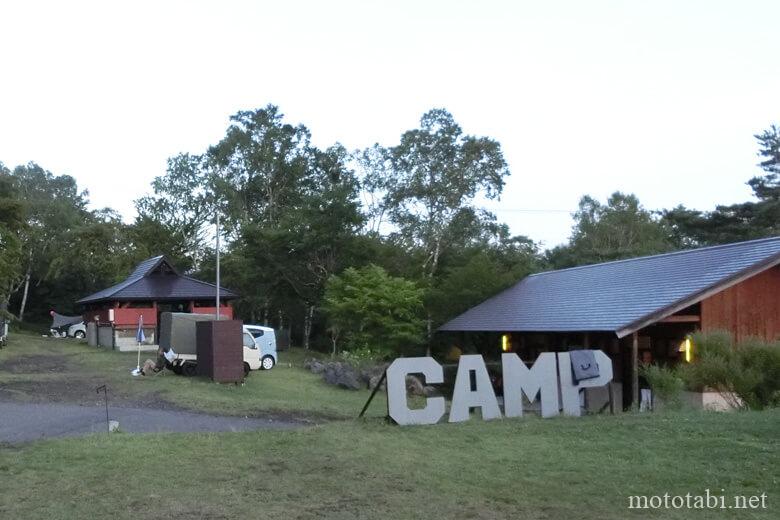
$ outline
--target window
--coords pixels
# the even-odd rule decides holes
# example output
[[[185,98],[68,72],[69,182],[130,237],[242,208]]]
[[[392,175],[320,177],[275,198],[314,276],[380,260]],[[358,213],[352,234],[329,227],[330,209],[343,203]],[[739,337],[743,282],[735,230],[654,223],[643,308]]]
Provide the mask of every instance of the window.
[[[250,334],[251,334],[253,338],[258,338],[263,336],[264,335],[264,331],[262,330],[256,330],[252,329],[254,330],[250,330]]]
[[[247,333],[243,333],[243,343],[244,347],[255,349],[257,348],[255,344],[254,340],[251,334]]]

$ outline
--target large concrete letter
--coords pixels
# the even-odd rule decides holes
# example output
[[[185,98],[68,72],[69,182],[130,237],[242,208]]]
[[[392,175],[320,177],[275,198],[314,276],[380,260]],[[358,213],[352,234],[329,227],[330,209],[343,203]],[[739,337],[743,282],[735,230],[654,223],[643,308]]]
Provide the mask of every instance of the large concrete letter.
[[[484,361],[480,355],[462,355],[459,361],[449,418],[449,422],[460,422],[468,420],[470,407],[480,407],[483,419],[488,420],[502,417],[498,404]],[[475,372],[476,389],[471,391],[471,371]]]
[[[424,375],[426,384],[432,384],[443,383],[443,369],[433,358],[426,357],[418,358],[398,358],[387,368],[387,390],[389,415],[398,425],[425,424],[436,424],[445,413],[445,401],[444,397],[427,398],[426,405],[423,409],[410,409],[407,402],[406,387],[406,375],[419,373]]]
[[[580,416],[581,414],[579,391],[584,388],[602,386],[610,383],[613,377],[613,368],[611,359],[600,350],[594,350],[593,352],[599,368],[599,376],[595,378],[580,381],[578,385],[573,382],[571,363],[569,352],[564,352],[558,353],[558,365],[563,411],[565,415],[574,416]]]
[[[541,393],[541,414],[543,418],[559,415],[558,378],[556,368],[556,359],[554,353],[541,353],[530,370],[529,370],[516,353],[503,353],[502,358],[502,366],[504,397],[504,412],[507,417],[519,417],[523,415],[523,403],[522,396],[524,392],[529,401],[534,401],[537,394]]]

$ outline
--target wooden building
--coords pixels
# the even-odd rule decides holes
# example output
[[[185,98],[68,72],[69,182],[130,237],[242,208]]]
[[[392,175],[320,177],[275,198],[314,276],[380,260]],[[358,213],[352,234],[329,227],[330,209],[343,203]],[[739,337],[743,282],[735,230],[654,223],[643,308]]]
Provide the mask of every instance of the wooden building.
[[[139,321],[143,317],[143,326],[147,344],[156,344],[159,332],[160,314],[164,312],[187,312],[207,314],[216,314],[216,285],[198,280],[181,274],[165,256],[159,256],[142,261],[125,281],[76,301],[82,306],[84,321],[112,325],[114,329],[114,345],[119,348],[136,346],[135,340]],[[238,297],[237,293],[220,287],[220,316],[233,317],[231,301]]]
[[[780,340],[780,237],[764,239],[540,273],[526,277],[515,285],[460,315],[438,329],[448,343],[455,345],[471,342],[485,352],[515,351],[526,361],[533,361],[540,352],[567,350],[574,347],[599,348],[609,354],[613,361],[615,380],[621,384],[623,405],[627,407],[638,399],[638,364],[643,361],[674,362],[696,354],[686,336],[695,331],[726,330],[738,341],[753,337],[771,341]]]

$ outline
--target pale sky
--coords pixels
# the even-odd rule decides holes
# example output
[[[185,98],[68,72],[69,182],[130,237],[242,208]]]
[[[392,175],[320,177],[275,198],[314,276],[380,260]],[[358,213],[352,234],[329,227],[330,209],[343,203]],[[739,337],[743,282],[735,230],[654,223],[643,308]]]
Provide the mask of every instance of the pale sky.
[[[636,193],[647,208],[671,207],[679,203],[702,210],[750,198],[746,180],[759,173],[754,135],[780,119],[780,1],[353,1],[71,2],[3,1],[0,5],[0,160],[10,167],[32,161],[57,174],[69,174],[90,191],[93,207],[113,206],[129,220],[134,216],[133,200],[147,192],[152,178],[165,172],[166,158],[181,152],[200,153],[223,136],[231,113],[277,103],[290,122],[306,124],[316,144],[324,147],[339,141],[349,149],[395,144],[403,131],[417,126],[421,115],[433,106],[449,109],[466,133],[489,136],[500,141],[512,172],[500,202],[488,204],[515,234],[525,234],[549,247],[566,240],[572,223],[569,214],[585,192],[603,199],[616,190]]]

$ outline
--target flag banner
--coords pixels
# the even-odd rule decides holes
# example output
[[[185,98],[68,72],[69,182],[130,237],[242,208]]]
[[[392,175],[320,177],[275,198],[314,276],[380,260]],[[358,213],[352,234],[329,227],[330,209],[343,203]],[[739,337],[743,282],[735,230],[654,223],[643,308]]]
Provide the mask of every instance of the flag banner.
[[[143,316],[142,314],[139,318],[138,328],[136,336],[136,339],[137,343],[144,343],[146,338],[144,333],[143,326]]]

